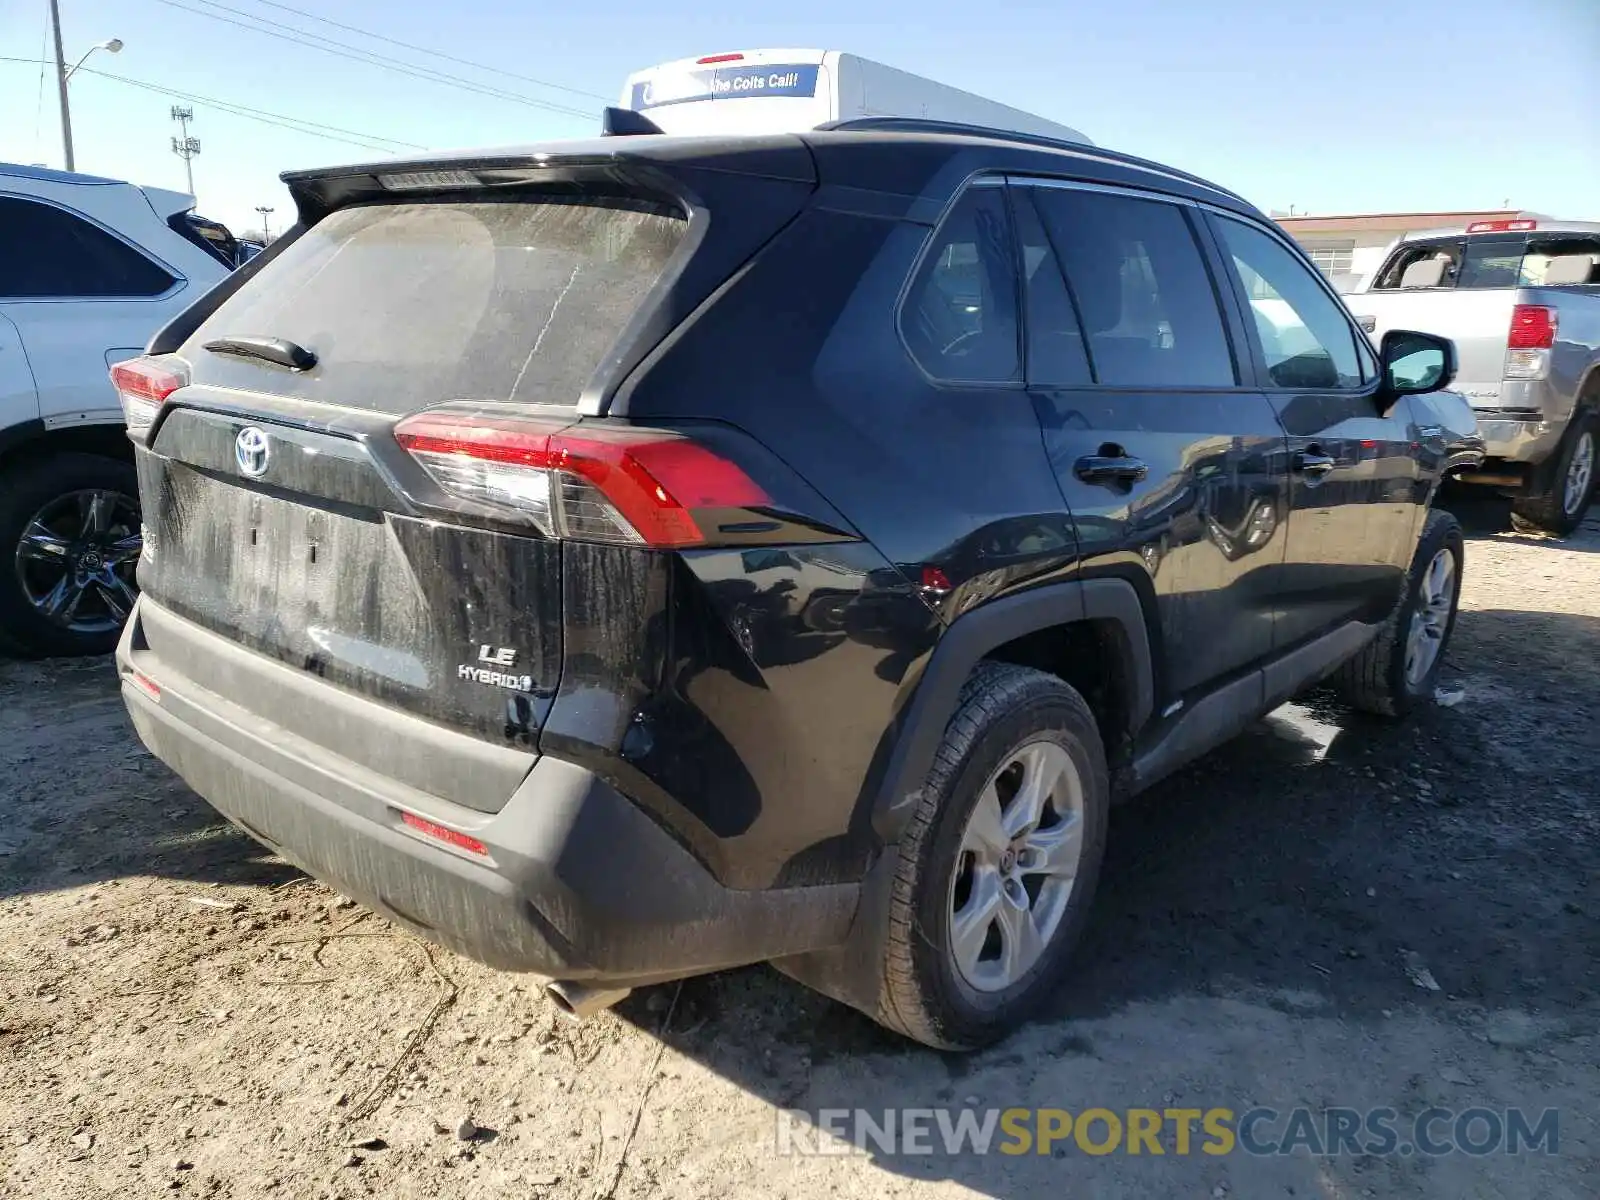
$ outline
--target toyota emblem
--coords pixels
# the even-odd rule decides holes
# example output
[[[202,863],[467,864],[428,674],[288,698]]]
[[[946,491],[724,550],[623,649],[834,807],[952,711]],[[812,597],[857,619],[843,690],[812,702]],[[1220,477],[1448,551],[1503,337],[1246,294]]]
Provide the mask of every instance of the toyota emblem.
[[[270,459],[270,443],[267,434],[258,427],[248,426],[238,432],[235,442],[235,460],[242,474],[254,478],[262,476],[267,469]]]

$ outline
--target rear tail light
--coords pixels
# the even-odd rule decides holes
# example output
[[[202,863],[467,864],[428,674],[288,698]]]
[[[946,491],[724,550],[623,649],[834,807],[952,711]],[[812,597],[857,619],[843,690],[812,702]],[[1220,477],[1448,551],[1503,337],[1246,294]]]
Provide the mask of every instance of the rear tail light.
[[[1468,225],[1466,232],[1470,234],[1493,232],[1516,232],[1533,231],[1537,229],[1537,222],[1529,219],[1504,219],[1474,222]]]
[[[120,399],[128,432],[133,435],[143,436],[151,429],[163,405],[171,394],[187,384],[188,380],[181,367],[149,357],[142,357],[116,363],[110,370],[110,377]]]
[[[1547,349],[1553,346],[1557,332],[1558,318],[1556,310],[1550,307],[1537,305],[1516,305],[1513,310],[1508,341],[1508,346],[1513,349]]]
[[[1513,311],[1507,343],[1508,347],[1503,374],[1504,378],[1518,380],[1534,380],[1546,378],[1549,368],[1550,349],[1554,346],[1558,329],[1558,317],[1555,308],[1538,305],[1516,305]]]
[[[666,548],[695,546],[707,542],[702,521],[708,510],[749,509],[771,504],[770,498],[740,467],[686,437],[668,431],[544,422],[434,411],[407,418],[396,426],[395,437],[441,488],[461,498],[518,512],[550,537]]]

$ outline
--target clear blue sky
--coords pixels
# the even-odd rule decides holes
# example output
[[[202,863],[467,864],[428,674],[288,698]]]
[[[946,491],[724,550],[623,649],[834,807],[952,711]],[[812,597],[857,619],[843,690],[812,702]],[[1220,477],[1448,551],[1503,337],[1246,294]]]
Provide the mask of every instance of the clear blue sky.
[[[1115,0],[1077,4],[1051,0],[788,0],[702,0],[698,3],[421,3],[416,0],[282,0],[295,8],[461,58],[593,95],[574,94],[440,60],[253,0],[61,0],[67,59],[112,36],[127,43],[121,55],[96,52],[86,67],[267,112],[433,148],[514,143],[587,134],[629,71],[664,60],[740,47],[815,46],[853,51],[1077,126],[1102,143],[1213,177],[1264,207],[1330,213],[1516,206],[1575,217],[1600,218],[1600,0]],[[195,99],[196,185],[202,211],[240,230],[256,225],[255,205],[273,204],[277,226],[290,214],[279,171],[376,157],[366,148],[258,123]],[[171,98],[84,72],[71,82],[78,169],[183,190],[183,163],[169,150]],[[0,160],[61,164],[53,81],[30,64],[0,61]],[[588,114],[578,117],[394,73],[213,19],[250,23],[251,15],[291,38],[334,41]],[[35,60],[46,47],[46,0],[6,0],[0,7],[0,56]]]

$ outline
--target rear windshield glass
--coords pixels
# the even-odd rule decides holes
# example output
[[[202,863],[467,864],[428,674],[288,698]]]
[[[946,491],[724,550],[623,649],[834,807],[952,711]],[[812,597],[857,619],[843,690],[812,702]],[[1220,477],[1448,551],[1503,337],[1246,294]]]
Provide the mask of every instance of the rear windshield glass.
[[[1456,286],[1463,289],[1484,289],[1511,288],[1517,286],[1519,268],[1526,243],[1526,238],[1468,240],[1465,245],[1463,258]]]
[[[681,240],[687,225],[678,215],[637,201],[423,202],[362,206],[339,210],[309,230],[202,324],[184,347],[197,381],[399,413],[455,399],[575,404],[598,364],[658,278]],[[284,337],[317,355],[317,366],[297,373],[203,350],[205,342],[222,337]]]

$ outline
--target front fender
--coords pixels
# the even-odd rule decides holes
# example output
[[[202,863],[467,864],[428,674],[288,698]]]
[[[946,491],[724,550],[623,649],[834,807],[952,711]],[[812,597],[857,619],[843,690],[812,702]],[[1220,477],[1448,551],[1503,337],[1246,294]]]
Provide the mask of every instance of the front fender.
[[[1421,432],[1436,429],[1443,448],[1443,459],[1439,474],[1444,475],[1480,466],[1486,456],[1486,444],[1475,413],[1468,400],[1460,393],[1446,390],[1412,396],[1416,424]]]

